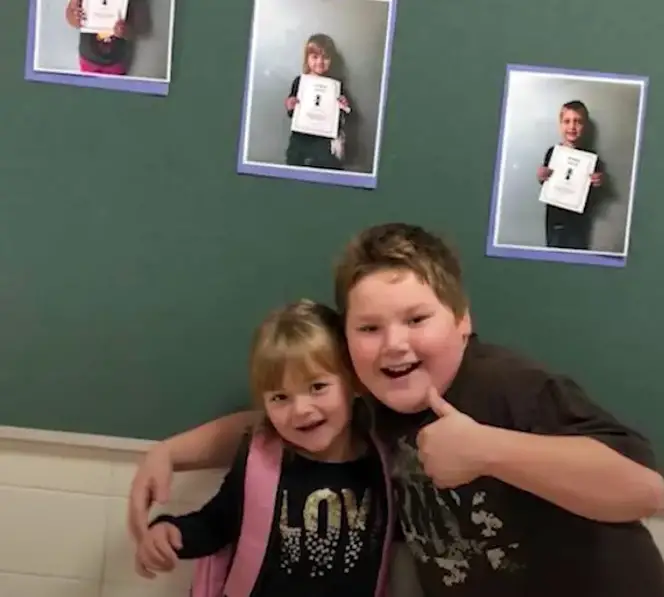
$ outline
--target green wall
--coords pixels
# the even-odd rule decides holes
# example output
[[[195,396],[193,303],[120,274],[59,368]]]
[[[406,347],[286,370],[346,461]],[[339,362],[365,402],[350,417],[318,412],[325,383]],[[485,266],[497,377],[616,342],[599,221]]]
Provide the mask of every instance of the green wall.
[[[664,401],[661,394],[658,340],[663,333],[664,179],[664,103],[660,101],[664,76],[655,1],[636,0],[627,9],[616,0],[558,5],[511,0],[500,2],[400,2],[378,189],[369,191],[235,175],[236,149],[252,3],[230,0],[224,3],[178,3],[173,83],[168,99],[23,81],[27,3],[0,3],[0,61],[2,120],[0,143],[0,424],[157,439],[247,404],[246,356],[251,329],[270,307],[302,296],[331,301],[331,264],[350,235],[370,224],[401,219],[450,233],[462,251],[476,327],[483,337],[515,347],[578,379],[599,402],[650,436],[664,455]],[[628,267],[620,269],[486,258],[484,252],[505,69],[507,62],[650,75],[649,99]],[[98,113],[112,113],[113,126],[90,131]]]

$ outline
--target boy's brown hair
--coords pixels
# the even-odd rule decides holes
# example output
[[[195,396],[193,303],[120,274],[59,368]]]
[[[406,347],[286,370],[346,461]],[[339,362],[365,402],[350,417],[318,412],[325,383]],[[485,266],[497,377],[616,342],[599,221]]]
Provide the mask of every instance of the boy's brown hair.
[[[561,118],[565,110],[569,110],[577,113],[582,116],[584,122],[588,122],[590,117],[589,116],[589,111],[586,105],[582,101],[578,100],[573,100],[563,104],[560,110],[560,116]]]
[[[450,308],[458,320],[467,312],[468,302],[462,283],[462,271],[459,259],[451,246],[441,238],[418,226],[401,223],[389,223],[368,228],[361,232],[348,243],[336,267],[335,276],[335,297],[338,310],[345,316],[349,291],[362,279],[375,272],[387,270],[400,270],[414,273],[418,279],[431,287],[442,304]]]

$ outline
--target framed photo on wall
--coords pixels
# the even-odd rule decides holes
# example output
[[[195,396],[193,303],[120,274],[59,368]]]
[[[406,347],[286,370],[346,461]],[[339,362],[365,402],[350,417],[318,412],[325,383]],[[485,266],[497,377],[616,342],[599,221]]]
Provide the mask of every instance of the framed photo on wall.
[[[397,5],[396,0],[291,0],[254,0],[253,17],[236,170],[242,174],[373,189],[377,186],[383,126]]]
[[[25,63],[25,79],[29,81],[164,96],[168,94],[170,88],[175,11],[175,0],[29,0],[28,29]]]
[[[505,80],[486,247],[486,254],[491,257],[552,261],[615,267],[623,267],[627,260],[646,105],[648,78],[643,76],[524,65],[508,65]]]

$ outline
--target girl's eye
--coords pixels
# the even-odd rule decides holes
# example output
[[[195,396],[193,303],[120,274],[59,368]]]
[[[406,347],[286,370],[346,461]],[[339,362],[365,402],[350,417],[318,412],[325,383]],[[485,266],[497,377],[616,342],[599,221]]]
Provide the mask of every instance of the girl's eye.
[[[286,394],[275,394],[271,397],[271,401],[276,402],[278,402],[286,400],[288,398]]]
[[[329,384],[328,384],[324,382],[316,382],[312,384],[311,389],[314,393],[319,393],[326,389],[327,388]]]

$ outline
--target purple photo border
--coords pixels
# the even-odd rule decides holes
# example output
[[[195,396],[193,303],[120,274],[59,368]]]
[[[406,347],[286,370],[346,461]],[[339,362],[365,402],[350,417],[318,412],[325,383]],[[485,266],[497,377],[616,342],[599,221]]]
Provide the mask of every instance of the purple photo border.
[[[114,77],[105,75],[61,74],[55,72],[39,71],[34,70],[37,5],[38,0],[30,0],[29,4],[28,25],[25,65],[25,79],[31,81],[100,89],[112,90],[163,96],[167,96],[169,89],[169,83],[165,81],[151,81],[132,78]]]
[[[614,256],[583,251],[567,252],[563,250],[502,247],[494,244],[495,231],[497,226],[497,208],[501,182],[500,174],[505,136],[505,122],[508,105],[508,96],[510,81],[510,74],[514,72],[530,72],[546,74],[577,76],[597,79],[624,80],[642,85],[639,107],[636,141],[635,140],[631,193],[630,202],[634,202],[634,198],[642,138],[648,86],[649,81],[648,77],[591,71],[512,64],[507,64],[502,100],[497,153],[495,162],[488,234],[486,244],[486,255],[492,257],[547,261],[577,264],[596,265],[614,267],[625,267],[628,254]],[[629,248],[629,228],[626,239],[625,253]],[[632,204],[627,224],[628,228],[631,224],[631,216]]]
[[[368,189],[373,189],[377,188],[381,146],[385,117],[385,112],[397,10],[397,0],[387,0],[388,8],[388,20],[387,25],[379,113],[376,130],[376,140],[374,152],[374,161],[375,170],[372,174],[332,171],[263,163],[245,162],[244,157],[246,146],[245,136],[248,124],[248,116],[247,109],[248,105],[251,71],[251,64],[253,57],[254,31],[256,4],[258,0],[254,0],[254,13],[252,19],[252,31],[246,67],[246,75],[241,114],[241,121],[238,145],[237,173],[251,175],[294,180]]]

